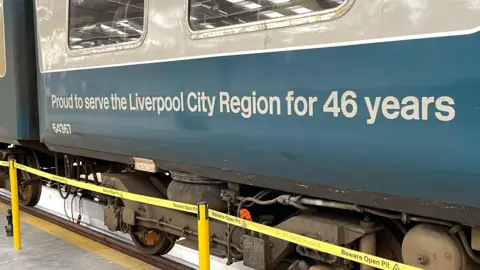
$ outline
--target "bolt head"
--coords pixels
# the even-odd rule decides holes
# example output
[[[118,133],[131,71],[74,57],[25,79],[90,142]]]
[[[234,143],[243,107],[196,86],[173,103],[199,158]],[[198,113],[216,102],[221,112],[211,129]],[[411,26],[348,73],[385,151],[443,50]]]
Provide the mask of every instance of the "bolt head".
[[[425,255],[419,255],[417,258],[417,262],[422,265],[427,265],[429,261],[429,257]]]

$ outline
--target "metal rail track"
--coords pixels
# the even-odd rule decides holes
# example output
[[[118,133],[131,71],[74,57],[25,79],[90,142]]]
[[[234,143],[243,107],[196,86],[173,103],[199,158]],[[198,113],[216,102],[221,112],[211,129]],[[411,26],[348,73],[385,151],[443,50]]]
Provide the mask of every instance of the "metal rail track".
[[[92,230],[80,225],[71,222],[33,207],[26,207],[20,204],[20,210],[24,212],[56,225],[77,234],[99,243],[122,253],[158,268],[162,270],[192,270],[194,269],[163,257],[144,254],[140,253],[134,246],[127,244],[103,234]],[[10,198],[0,195],[0,202],[9,205],[10,203]]]

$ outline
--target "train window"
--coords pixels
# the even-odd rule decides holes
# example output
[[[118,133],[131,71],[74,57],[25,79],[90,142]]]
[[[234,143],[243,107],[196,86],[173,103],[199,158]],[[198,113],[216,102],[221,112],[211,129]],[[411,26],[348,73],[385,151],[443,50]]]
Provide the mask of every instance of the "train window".
[[[296,17],[302,17],[326,13],[330,13],[340,8],[351,0],[189,0],[189,25],[193,31],[207,30],[230,26],[246,25],[258,22],[278,21],[284,19],[292,19]]]
[[[68,42],[70,50],[78,50],[90,48],[97,48],[110,45],[132,43],[140,40],[144,36],[145,0],[70,0],[69,15],[69,38]]]

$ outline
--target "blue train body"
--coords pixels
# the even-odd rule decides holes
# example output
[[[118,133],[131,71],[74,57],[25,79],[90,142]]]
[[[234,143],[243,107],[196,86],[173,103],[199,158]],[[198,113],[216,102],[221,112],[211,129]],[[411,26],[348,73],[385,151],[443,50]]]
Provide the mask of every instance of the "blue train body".
[[[339,188],[337,192],[368,191],[476,207],[480,207],[480,201],[475,194],[479,187],[479,167],[475,158],[480,130],[474,121],[480,112],[476,94],[480,86],[480,56],[475,53],[480,43],[480,34],[475,33],[465,35],[367,44],[219,57],[173,62],[143,64],[99,69],[44,73],[42,92],[42,139],[46,144],[72,146],[128,156],[148,157],[153,159],[216,168],[227,171],[282,178],[295,181],[298,188],[309,194],[309,185],[313,183]],[[247,119],[240,113],[227,112],[219,94],[225,92],[232,96],[252,96],[252,90],[259,97],[278,97],[280,101],[280,114],[276,105],[264,115],[259,112]],[[111,109],[83,110],[59,109],[57,104],[52,108],[52,97],[107,97]],[[353,91],[356,95],[357,113],[350,119],[340,112],[338,117],[322,110],[332,91],[338,91],[338,107],[343,93]],[[153,103],[150,110],[141,111],[134,97],[179,97],[183,93],[183,112],[158,112]],[[291,89],[295,97],[317,97],[312,115],[297,116],[292,106],[292,115],[288,115],[286,96]],[[189,112],[187,94],[201,92],[207,96],[216,98],[214,112]],[[366,97],[374,107],[376,96],[381,98],[380,106],[386,97],[393,97],[385,107],[380,107],[373,123],[367,104]],[[72,128],[72,136],[55,134],[51,123],[69,123]],[[112,108],[112,94],[125,98],[125,110]],[[255,186],[256,180],[248,177],[244,181]],[[274,187],[281,189],[287,188],[279,181]],[[401,111],[404,106],[410,106],[408,111]],[[346,113],[353,109],[347,105]],[[426,105],[425,100],[434,101]]]

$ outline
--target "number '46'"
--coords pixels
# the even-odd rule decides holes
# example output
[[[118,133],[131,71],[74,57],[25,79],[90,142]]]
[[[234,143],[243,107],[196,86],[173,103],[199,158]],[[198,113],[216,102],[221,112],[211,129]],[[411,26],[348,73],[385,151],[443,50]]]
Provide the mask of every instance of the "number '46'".
[[[323,112],[331,112],[334,117],[338,117],[340,112],[347,118],[351,118],[356,115],[358,110],[356,101],[355,100],[356,96],[355,92],[351,91],[347,91],[342,94],[340,102],[340,107],[338,100],[338,91],[333,91],[328,98],[325,103],[323,107]]]

